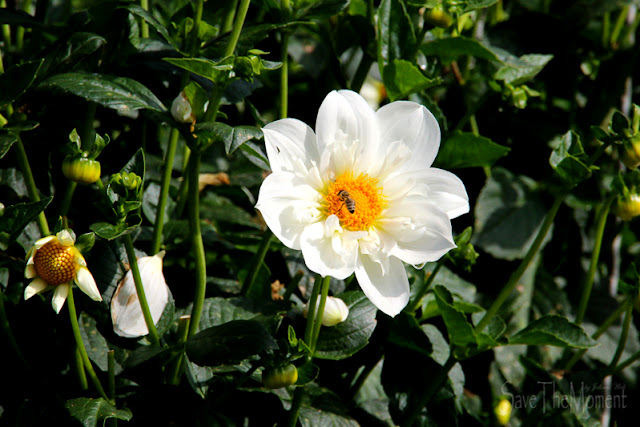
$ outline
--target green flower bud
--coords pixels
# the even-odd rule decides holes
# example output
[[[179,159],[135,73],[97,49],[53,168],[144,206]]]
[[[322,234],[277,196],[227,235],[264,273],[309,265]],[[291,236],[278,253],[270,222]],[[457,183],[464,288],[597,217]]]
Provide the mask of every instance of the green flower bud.
[[[139,186],[141,182],[141,178],[139,176],[132,172],[131,172],[127,174],[123,174],[122,179],[122,184],[125,189],[130,190],[134,190]]]
[[[262,375],[262,381],[265,387],[271,389],[275,389],[295,384],[298,378],[297,368],[293,364],[289,363],[285,365],[273,368],[264,368]]]
[[[447,13],[443,9],[441,5],[436,7],[428,10],[424,13],[423,17],[426,22],[431,24],[437,27],[444,28],[450,27],[453,23],[453,18]]]
[[[494,409],[495,414],[498,422],[501,426],[505,426],[509,422],[512,409],[512,405],[510,401],[506,399],[501,399]]]
[[[84,155],[80,156],[72,155],[67,155],[63,162],[62,169],[63,173],[68,179],[77,183],[87,185],[95,182],[100,179],[101,171],[101,165],[97,160],[88,158]]]
[[[628,221],[637,216],[640,215],[640,195],[634,193],[626,197],[620,196],[618,197],[615,209],[616,214],[623,220]]]

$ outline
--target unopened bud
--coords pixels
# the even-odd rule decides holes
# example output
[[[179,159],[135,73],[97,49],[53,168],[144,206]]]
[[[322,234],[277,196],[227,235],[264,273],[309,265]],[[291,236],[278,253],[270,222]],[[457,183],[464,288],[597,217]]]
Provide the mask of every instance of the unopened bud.
[[[640,166],[640,134],[637,134],[625,141],[623,145],[622,156],[622,161],[628,168],[633,169]]]
[[[192,123],[196,120],[192,112],[192,108],[189,102],[184,93],[185,92],[181,92],[173,101],[171,109],[171,113],[174,119],[179,122],[184,123]]]
[[[349,314],[349,309],[342,299],[334,297],[328,296],[326,300],[322,321],[322,325],[329,327],[334,326],[346,320]],[[306,318],[308,315],[308,302],[303,309],[303,314]],[[316,307],[320,304],[318,299]]]
[[[628,221],[637,216],[640,215],[640,195],[636,194],[632,194],[627,197],[620,196],[617,200],[615,211],[618,216],[624,221]]]

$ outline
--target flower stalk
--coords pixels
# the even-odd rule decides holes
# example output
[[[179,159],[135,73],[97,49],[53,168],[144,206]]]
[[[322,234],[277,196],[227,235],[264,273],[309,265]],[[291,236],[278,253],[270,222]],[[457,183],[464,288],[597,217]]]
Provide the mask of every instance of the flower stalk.
[[[251,294],[251,290],[265,257],[269,247],[273,233],[267,228],[264,232],[260,245],[252,263],[251,268],[247,275],[242,287],[241,294],[247,296],[245,295]]]
[[[67,299],[68,308],[72,329],[78,350],[79,350],[83,364],[94,386],[98,392],[105,400],[110,401],[103,388],[101,383],[94,370],[83,342],[79,327],[73,294],[73,287],[70,287]]]
[[[633,303],[631,298],[626,300],[625,309],[625,317],[623,321],[622,331],[621,332],[616,350],[611,362],[608,369],[613,370],[619,361],[624,351],[626,344],[628,336],[630,325],[632,319]]]
[[[555,198],[554,202],[545,219],[534,241],[516,271],[512,274],[507,283],[492,304],[476,327],[474,332],[479,333],[488,325],[490,321],[507,299],[528,267],[538,252],[550,228],[553,223],[558,210],[568,193],[564,192]]]
[[[583,322],[593,285],[598,262],[607,218],[612,204],[615,199],[615,196],[611,196],[599,210],[597,214],[595,242],[587,275],[583,288],[575,321],[578,325]]]
[[[406,311],[411,313],[416,311],[422,300],[429,289],[439,271],[443,265],[446,257],[442,257],[437,263],[433,270],[429,275],[426,280],[424,280],[422,284],[416,293],[413,301],[407,306]]]
[[[146,324],[149,331],[149,337],[151,342],[155,345],[159,345],[160,342],[157,331],[150,312],[141,277],[134,248],[132,239],[130,234],[125,234],[123,237],[125,247],[136,289],[136,290]]]
[[[140,24],[141,36],[143,38],[149,38],[149,27],[147,22],[146,22],[143,17]],[[140,0],[140,4],[141,8],[148,12],[149,10],[149,0]]]
[[[331,278],[329,275],[323,278],[320,296],[320,301],[318,307],[317,312],[312,320],[313,322],[313,333],[310,347],[312,357],[315,353],[316,349],[319,335],[322,324],[323,317]],[[309,318],[311,315],[311,311],[310,309]]]
[[[40,199],[33,175],[23,143],[19,135],[18,135],[15,143],[17,159],[27,187],[28,194],[32,202],[38,202]],[[42,236],[47,236],[51,234],[46,217],[43,211],[38,214],[37,220]]]

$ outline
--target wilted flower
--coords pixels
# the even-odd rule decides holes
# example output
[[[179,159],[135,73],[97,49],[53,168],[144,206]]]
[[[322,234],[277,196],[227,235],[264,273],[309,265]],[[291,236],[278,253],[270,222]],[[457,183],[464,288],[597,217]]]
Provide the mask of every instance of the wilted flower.
[[[142,311],[131,269],[119,283],[111,301],[111,313],[114,331],[118,335],[123,337],[132,338],[143,336],[149,333]],[[151,257],[142,257],[137,260],[145,295],[154,324],[157,324],[169,300],[169,290],[162,271],[162,261],[166,251],[162,251]]]
[[[349,314],[349,309],[342,299],[330,296],[327,296],[322,321],[322,325],[329,327],[334,326],[346,320]],[[306,318],[308,315],[308,302],[303,309],[303,314]],[[316,307],[318,306],[320,301],[317,299]]]
[[[354,272],[364,293],[380,310],[393,317],[407,305],[410,293],[407,275],[402,261],[418,266],[438,259],[455,246],[450,220],[469,211],[468,197],[463,182],[450,172],[430,167],[439,149],[440,133],[437,121],[427,109],[413,102],[399,101],[387,104],[375,113],[360,95],[350,91],[334,91],[327,96],[319,110],[315,132],[305,124],[295,119],[283,119],[270,124],[263,129],[267,152],[273,173],[266,178],[261,187],[257,206],[270,229],[288,247],[302,251],[307,267],[321,275],[344,279]]]
[[[74,281],[82,291],[95,301],[103,301],[92,275],[88,269],[85,259],[75,246],[75,235],[66,228],[55,235],[45,237],[35,242],[34,246],[27,254],[27,263],[24,276],[29,279],[34,279],[26,288],[23,295],[26,300],[37,294],[49,289],[54,289],[52,304],[55,311],[59,313],[68,295],[70,287]]]

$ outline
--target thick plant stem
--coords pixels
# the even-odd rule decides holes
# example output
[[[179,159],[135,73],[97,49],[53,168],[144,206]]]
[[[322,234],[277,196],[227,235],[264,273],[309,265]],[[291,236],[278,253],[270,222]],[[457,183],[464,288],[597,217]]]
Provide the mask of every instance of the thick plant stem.
[[[511,276],[506,284],[475,329],[476,333],[480,332],[488,325],[490,321],[507,299],[530,264],[539,250],[553,222],[559,208],[563,202],[567,193],[564,192],[555,198],[554,202],[545,219],[535,239],[518,268]]]
[[[190,239],[192,243],[193,255],[195,259],[196,273],[196,279],[194,299],[189,328],[188,337],[192,336],[197,332],[201,315],[206,292],[206,260],[203,242],[201,232],[199,210],[199,189],[198,180],[201,156],[201,153],[193,151],[190,158],[188,170],[189,174],[188,211],[190,227]]]
[[[606,222],[611,205],[615,197],[610,197],[599,210],[597,216],[595,241],[588,273],[582,291],[575,322],[580,325],[584,319],[584,317],[592,289],[600,253]]]
[[[155,345],[159,345],[160,342],[157,331],[150,312],[143,285],[139,270],[132,239],[130,234],[125,234],[123,238],[126,251],[134,281],[138,298],[147,327],[149,331],[149,337],[151,342]]]
[[[428,277],[422,284],[416,293],[414,299],[408,306],[405,310],[410,313],[415,312],[420,304],[422,300],[439,271],[443,265],[446,257],[442,257],[437,263],[433,270]]]
[[[252,288],[261,266],[268,250],[273,233],[267,228],[263,234],[263,237],[257,252],[255,256],[250,270],[247,275],[242,287],[241,294],[246,296],[247,294],[251,294],[251,288]]]
[[[69,180],[67,187],[62,200],[59,210],[61,217],[66,217],[68,213],[75,190],[77,186],[77,182]]]
[[[74,353],[75,358],[74,363],[76,371],[77,379],[81,390],[88,390],[88,382],[81,353],[77,345],[76,346]]]
[[[314,326],[312,338],[311,343],[311,355],[313,356],[315,353],[322,322],[326,301],[328,294],[331,276],[327,276],[323,278],[321,291],[320,296],[320,301],[318,305],[317,311],[314,318]]]
[[[108,395],[111,400],[115,402],[116,393],[115,378],[115,351],[110,349],[107,353],[108,365]]]
[[[20,137],[18,136],[17,140],[14,145],[16,148],[17,159],[25,181],[30,199],[34,202],[41,201],[38,192],[24,146]],[[37,218],[38,223],[42,236],[46,236],[50,235],[50,229],[46,218],[44,212],[40,212]]]
[[[614,371],[610,373],[612,374],[616,374],[622,371],[632,364],[639,360],[640,358],[640,351],[638,351],[617,366],[616,366]]]
[[[19,25],[16,30],[16,48],[19,52],[23,49],[23,44],[25,31],[25,27]],[[22,4],[22,8],[26,13],[30,14],[32,2],[32,0],[25,0]]]
[[[149,27],[147,22],[143,19],[142,18],[140,23],[141,37],[144,38],[149,38]],[[140,0],[140,4],[141,8],[148,12],[149,10],[149,0]]]
[[[289,412],[289,416],[287,424],[288,427],[296,427],[298,419],[302,401],[304,391],[304,387],[296,387],[291,407]]]
[[[171,176],[179,134],[178,129],[174,128],[171,131],[169,142],[162,172],[160,193],[157,205],[156,217],[154,225],[151,250],[151,254],[155,254],[159,252],[162,240],[165,216],[165,211],[171,180]]]
[[[308,306],[308,311],[307,320],[304,339],[305,343],[311,347],[313,330],[314,330],[314,323],[316,318],[317,304],[317,299],[320,292],[321,286],[320,281],[316,278],[312,291],[311,296],[307,302]]]
[[[289,34],[285,32],[282,33],[282,37],[281,56],[282,66],[280,70],[280,118],[286,118],[288,114],[288,48]]]
[[[84,366],[94,386],[100,395],[100,396],[109,401],[110,400],[106,394],[94,370],[90,360],[83,342],[79,327],[73,294],[73,288],[71,285],[69,291],[67,298],[67,304],[72,328],[77,347],[80,352]]]
[[[233,29],[233,25],[235,14],[237,8],[238,0],[227,0],[226,12],[225,16],[221,30],[221,34],[225,34]]]
[[[241,0],[234,23],[231,34],[230,38],[229,43],[225,52],[225,57],[233,54],[239,38],[246,16],[249,6],[251,0]]]

